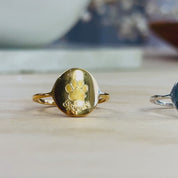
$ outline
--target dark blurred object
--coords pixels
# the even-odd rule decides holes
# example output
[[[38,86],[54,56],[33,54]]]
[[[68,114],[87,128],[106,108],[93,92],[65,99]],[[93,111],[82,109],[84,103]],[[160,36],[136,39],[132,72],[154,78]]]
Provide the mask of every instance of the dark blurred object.
[[[154,22],[150,23],[150,27],[151,29],[156,35],[172,45],[177,48],[178,46],[178,34],[177,36],[178,30],[178,22],[174,22],[168,21],[169,22],[163,21],[161,22]]]
[[[178,38],[177,34],[178,30],[178,0],[148,0],[146,11],[148,15],[149,19],[149,24],[150,28],[156,35],[162,39],[175,47],[178,47]]]
[[[67,35],[66,38],[69,42],[82,43],[82,44],[111,45],[118,45],[122,46],[129,45],[140,45],[144,43],[147,32],[147,24],[145,10],[145,0],[93,0],[89,7],[87,12],[84,13],[83,18]]]

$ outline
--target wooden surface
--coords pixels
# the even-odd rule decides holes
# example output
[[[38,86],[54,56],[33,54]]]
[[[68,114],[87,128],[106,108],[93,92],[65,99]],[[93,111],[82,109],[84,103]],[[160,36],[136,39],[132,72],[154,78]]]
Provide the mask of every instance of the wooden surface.
[[[17,178],[25,177],[74,178],[132,178],[139,178],[178,177],[178,112],[174,109],[164,109],[149,102],[149,96],[156,94],[166,94],[170,92],[171,88],[178,78],[178,63],[175,58],[168,60],[148,60],[144,63],[144,67],[138,71],[105,73],[93,73],[102,89],[110,93],[111,97],[109,103],[100,104],[91,114],[84,118],[71,118],[66,116],[54,107],[48,107],[31,102],[32,94],[40,92],[48,92],[59,74],[17,75],[0,75],[0,96],[1,100],[0,105],[0,177]]]

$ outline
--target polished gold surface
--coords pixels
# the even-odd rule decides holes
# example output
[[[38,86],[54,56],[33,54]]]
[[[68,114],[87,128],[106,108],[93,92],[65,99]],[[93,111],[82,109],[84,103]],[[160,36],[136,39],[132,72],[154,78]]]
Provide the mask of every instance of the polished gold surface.
[[[51,92],[42,94],[37,94],[33,96],[33,101],[37,102],[41,104],[50,105],[55,105],[62,111],[66,114],[70,116],[74,116],[78,117],[80,116],[84,116],[88,114],[95,108],[98,103],[102,103],[108,100],[109,98],[109,94],[101,92],[96,81],[92,75],[86,71],[82,69],[76,68],[74,68],[69,70],[64,73],[57,79]],[[52,97],[52,99],[43,99],[47,97]]]

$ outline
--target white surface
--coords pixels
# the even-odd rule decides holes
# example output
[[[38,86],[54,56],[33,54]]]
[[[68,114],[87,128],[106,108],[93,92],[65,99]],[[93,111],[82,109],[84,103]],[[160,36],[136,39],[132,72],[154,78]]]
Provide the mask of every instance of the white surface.
[[[107,70],[133,68],[137,68],[141,66],[142,58],[142,50],[135,48],[108,48],[102,49],[94,49],[72,50],[62,49],[34,50],[16,50],[18,51],[12,50],[0,50],[0,73],[19,72],[55,72],[63,71],[69,68],[79,67],[90,70]]]
[[[33,46],[46,44],[51,42],[57,39],[63,35],[67,31],[71,28],[80,16],[85,8],[89,1],[90,0],[46,0],[48,1],[40,0],[0,0],[0,46]]]

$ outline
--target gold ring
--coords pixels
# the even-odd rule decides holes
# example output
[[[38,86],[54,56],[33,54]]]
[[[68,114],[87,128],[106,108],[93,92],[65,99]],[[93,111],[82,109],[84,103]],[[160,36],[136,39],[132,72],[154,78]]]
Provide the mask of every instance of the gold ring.
[[[109,100],[109,94],[101,92],[95,79],[90,73],[82,69],[76,68],[72,68],[74,69],[70,69],[62,74],[56,81],[51,92],[47,93],[43,93],[35,94],[33,97],[33,101],[41,104],[57,106],[61,111],[70,116],[78,117],[82,116],[86,116],[88,114],[95,108],[98,103],[102,103],[108,100]],[[44,99],[47,97],[52,97],[52,99]]]

